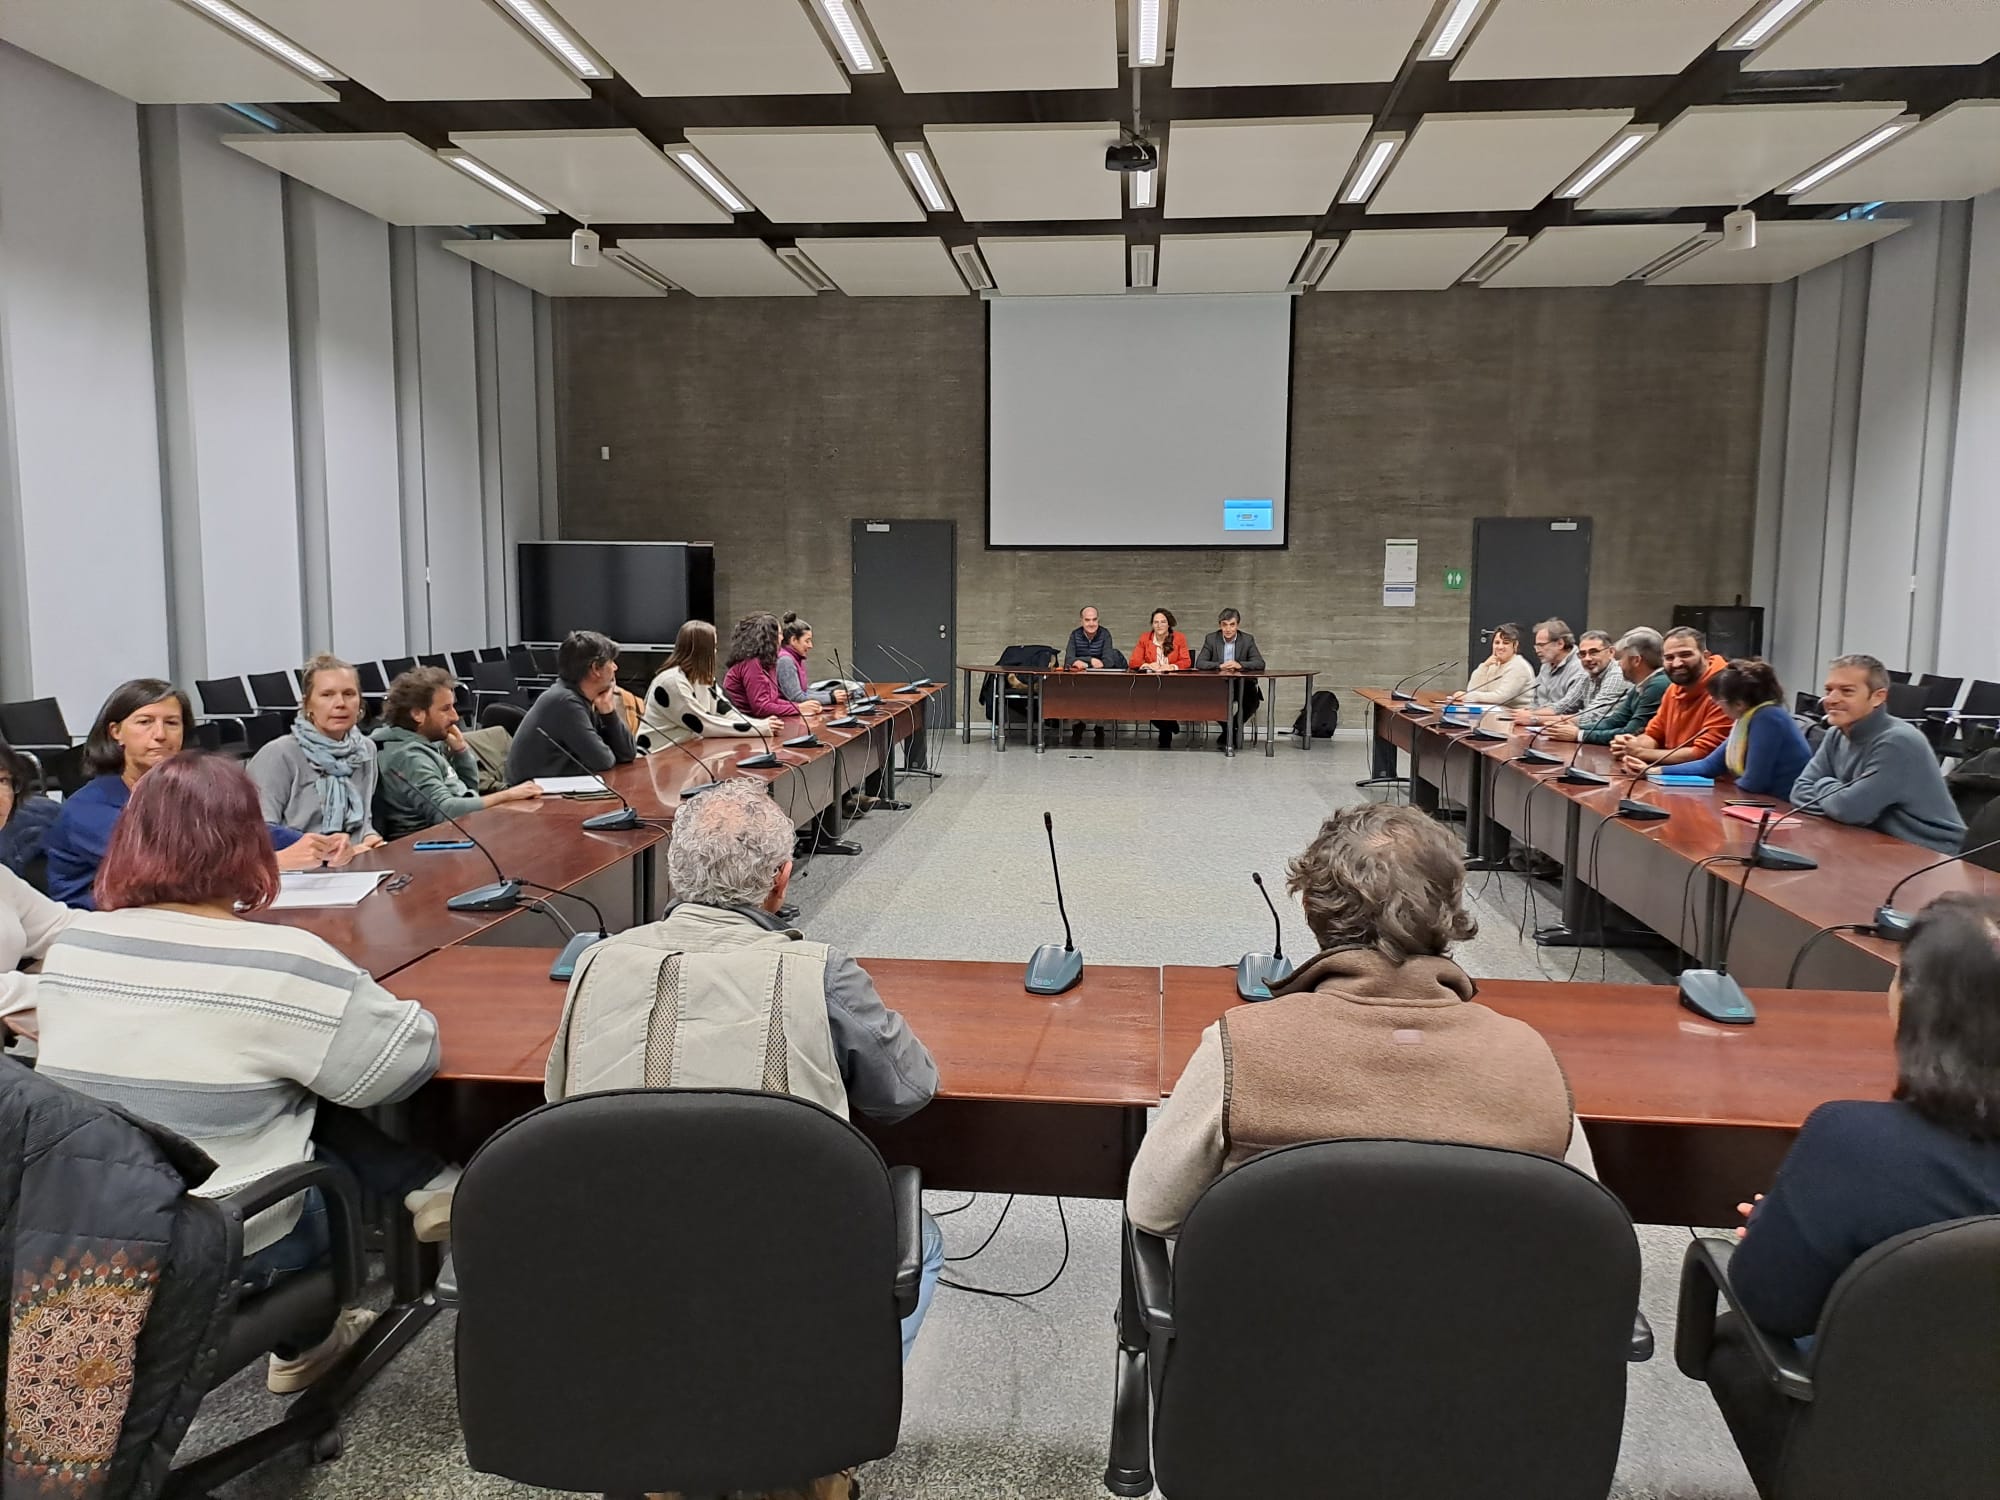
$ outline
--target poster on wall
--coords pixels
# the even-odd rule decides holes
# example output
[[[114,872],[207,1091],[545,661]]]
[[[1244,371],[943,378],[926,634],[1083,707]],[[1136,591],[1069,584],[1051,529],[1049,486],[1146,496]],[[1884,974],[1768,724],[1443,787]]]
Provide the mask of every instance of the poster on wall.
[[[1416,600],[1416,586],[1418,562],[1418,543],[1416,539],[1389,539],[1385,541],[1382,601],[1383,607],[1414,607]]]

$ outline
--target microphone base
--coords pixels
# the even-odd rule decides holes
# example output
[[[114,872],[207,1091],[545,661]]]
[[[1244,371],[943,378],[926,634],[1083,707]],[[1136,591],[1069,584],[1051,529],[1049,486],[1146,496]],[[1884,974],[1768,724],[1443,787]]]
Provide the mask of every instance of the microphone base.
[[[1618,805],[1617,816],[1636,821],[1660,821],[1671,817],[1670,810],[1631,798],[1623,798]]]
[[[628,806],[617,811],[598,815],[583,820],[581,828],[591,831],[622,831],[639,827],[640,819],[636,810]]]
[[[828,720],[827,727],[832,728],[847,728],[857,726],[860,721],[855,715],[850,714]]]
[[[1044,944],[1036,950],[1027,966],[1024,978],[1024,988],[1031,994],[1051,996],[1061,994],[1075,987],[1083,976],[1083,959],[1080,950],[1053,944]]]
[[[1679,979],[1679,996],[1682,1004],[1708,1019],[1719,1023],[1738,1025],[1755,1023],[1755,1007],[1734,978],[1718,970],[1700,969],[1684,971]]]
[[[702,783],[696,783],[684,786],[679,795],[682,800],[686,800],[716,789],[726,783],[718,780]]]
[[[1874,919],[1873,935],[1888,941],[1902,943],[1907,941],[1914,923],[1914,916],[1892,907],[1884,906],[1877,909]]]
[[[820,741],[815,734],[809,733],[779,742],[783,748],[798,749],[816,748],[822,746],[824,742]]]
[[[449,898],[446,903],[448,909],[456,911],[494,911],[509,910],[520,904],[522,897],[521,882],[514,880],[504,880],[474,888]]]
[[[1514,763],[1524,763],[1538,765],[1567,766],[1567,762],[1560,757],[1535,749],[1529,749],[1512,758]]]
[[[1499,742],[1507,740],[1512,736],[1495,731],[1487,729],[1482,725],[1473,727],[1468,734],[1466,738],[1492,742]]]
[[[552,965],[549,974],[550,981],[566,982],[572,978],[577,963],[584,950],[608,937],[607,932],[577,932],[570,938]]]
[[[1409,702],[1414,701],[1416,695],[1412,692],[1398,689],[1391,692],[1391,701],[1402,702]]]
[[[1599,774],[1568,767],[1555,780],[1562,783],[1599,786],[1606,786],[1610,784],[1609,778]]]
[[[745,758],[737,762],[738,769],[778,768],[784,764],[774,752],[763,752]]]
[[[1399,710],[1402,714],[1412,717],[1427,717],[1434,711],[1420,703],[1412,701],[1407,703]]]
[[[1817,861],[1808,856],[1766,844],[1760,844],[1755,847],[1748,861],[1753,868],[1786,871],[1800,871],[1813,870],[1819,867]]]
[[[896,693],[912,693],[921,691],[935,685],[933,680],[926,677],[911,681],[896,689]]]
[[[1236,966],[1236,989],[1240,999],[1250,1002],[1272,999],[1272,985],[1281,983],[1294,973],[1293,964],[1281,955],[1259,952],[1250,952],[1243,955]]]

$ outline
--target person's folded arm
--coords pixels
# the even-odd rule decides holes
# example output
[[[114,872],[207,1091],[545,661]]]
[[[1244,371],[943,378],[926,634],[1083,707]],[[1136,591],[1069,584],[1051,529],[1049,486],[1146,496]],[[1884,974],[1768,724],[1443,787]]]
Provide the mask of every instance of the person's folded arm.
[[[1223,1172],[1228,1155],[1224,1131],[1224,1093],[1226,1072],[1218,1023],[1207,1027],[1195,1052],[1145,1136],[1128,1178],[1126,1213],[1135,1226],[1162,1236],[1175,1234],[1199,1197]]]
[[[1863,764],[1857,777],[1843,784],[1836,778],[1829,778],[1835,789],[1820,792],[1821,799],[1813,810],[1838,822],[1857,825],[1873,823],[1901,800],[1903,779],[1892,767]]]
[[[595,715],[597,732],[612,757],[612,764],[629,764],[637,758],[636,740],[624,712],[615,710],[609,715]]]
[[[927,1105],[938,1091],[938,1075],[934,1059],[900,1014],[885,1005],[868,975],[853,958],[838,950],[828,949],[825,994],[835,1056],[853,1109],[885,1124],[903,1120]]]
[[[1683,775],[1719,778],[1728,775],[1727,756],[1727,744],[1717,747],[1697,759],[1684,762],[1677,766],[1678,773]]]

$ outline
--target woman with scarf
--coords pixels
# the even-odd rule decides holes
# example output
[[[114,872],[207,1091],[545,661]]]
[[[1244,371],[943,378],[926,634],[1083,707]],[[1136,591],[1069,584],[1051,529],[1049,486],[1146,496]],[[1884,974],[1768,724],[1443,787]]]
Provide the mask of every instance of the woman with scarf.
[[[1739,793],[1787,798],[1813,751],[1785,704],[1785,693],[1770,664],[1758,658],[1733,660],[1708,680],[1708,694],[1734,717],[1734,725],[1725,742],[1700,759],[1670,767],[1674,774],[1734,780]]]
[[[372,803],[377,778],[376,745],[359,727],[363,709],[358,673],[352,665],[324,653],[307,662],[301,670],[302,702],[289,736],[266,744],[247,766],[268,821],[306,833],[320,834],[338,843],[342,854],[373,849],[385,841],[372,825]]]

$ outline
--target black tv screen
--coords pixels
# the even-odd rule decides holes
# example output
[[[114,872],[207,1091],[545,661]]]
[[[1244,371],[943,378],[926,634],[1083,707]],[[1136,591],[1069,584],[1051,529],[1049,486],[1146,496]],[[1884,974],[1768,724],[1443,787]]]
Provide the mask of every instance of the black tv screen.
[[[532,641],[559,641],[572,630],[598,630],[623,645],[671,645],[681,626],[689,619],[714,619],[714,549],[707,543],[647,542],[524,542],[517,544],[522,637]]]

